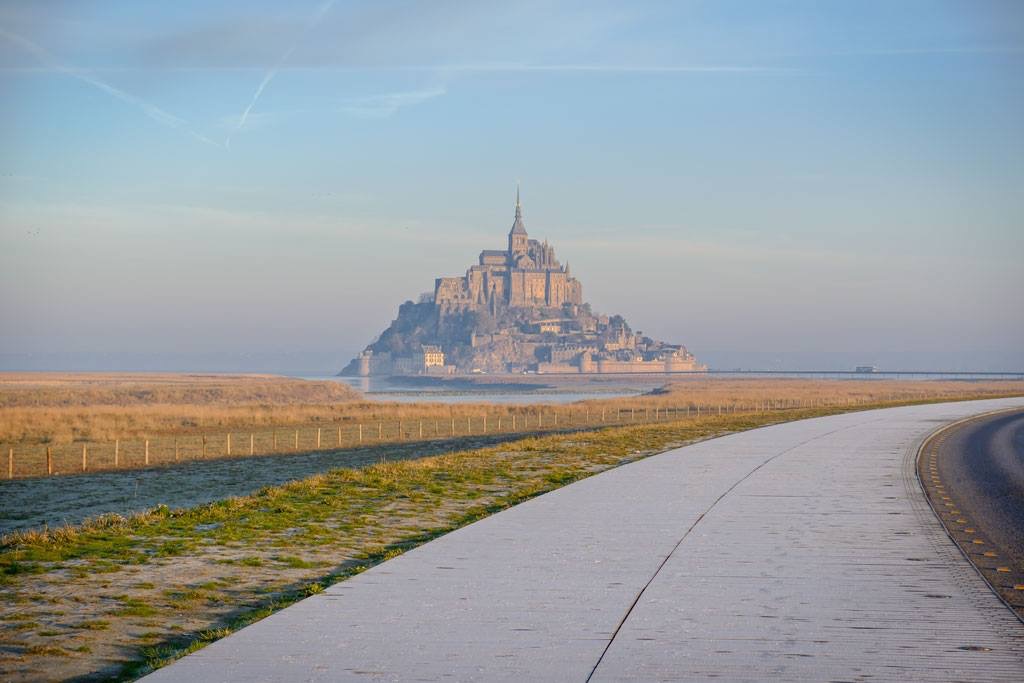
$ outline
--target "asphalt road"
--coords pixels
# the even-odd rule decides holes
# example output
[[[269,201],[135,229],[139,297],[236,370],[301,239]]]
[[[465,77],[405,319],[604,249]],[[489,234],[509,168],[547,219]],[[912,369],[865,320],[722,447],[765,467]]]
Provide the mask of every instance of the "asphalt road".
[[[973,419],[940,433],[925,446],[920,467],[920,474],[935,508],[950,534],[994,588],[1020,615],[1024,616],[1024,411],[1012,411]]]

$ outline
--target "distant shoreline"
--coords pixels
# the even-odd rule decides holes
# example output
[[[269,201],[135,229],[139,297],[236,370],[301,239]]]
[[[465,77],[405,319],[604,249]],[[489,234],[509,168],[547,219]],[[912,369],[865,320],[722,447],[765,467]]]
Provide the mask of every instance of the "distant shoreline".
[[[870,379],[893,379],[909,377],[923,378],[974,379],[998,379],[1017,380],[1024,379],[1024,371],[951,371],[879,370],[868,372],[849,370],[732,370],[710,369],[701,371],[648,373],[512,374],[489,374],[446,376],[416,375],[377,375],[366,377],[351,376],[338,374],[336,377],[352,380],[382,381],[398,385],[427,387],[458,387],[479,390],[492,389],[534,391],[568,384],[573,385],[611,384],[626,381],[655,384],[692,378],[725,377],[766,377]]]

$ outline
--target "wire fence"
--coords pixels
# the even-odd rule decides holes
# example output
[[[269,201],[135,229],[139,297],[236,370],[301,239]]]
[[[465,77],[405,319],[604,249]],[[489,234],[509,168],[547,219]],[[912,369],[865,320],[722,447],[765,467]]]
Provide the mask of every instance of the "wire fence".
[[[378,445],[482,436],[521,435],[670,421],[690,417],[863,405],[878,402],[876,398],[842,397],[806,399],[767,399],[759,401],[712,404],[693,402],[669,406],[643,407],[530,406],[511,408],[498,407],[475,415],[437,416],[432,418],[362,421],[347,419],[334,422],[248,430],[242,429],[124,439],[105,442],[82,441],[65,444],[7,444],[0,446],[0,457],[7,456],[2,476],[11,479],[142,468],[213,459],[335,451]],[[890,400],[902,400],[894,395]]]

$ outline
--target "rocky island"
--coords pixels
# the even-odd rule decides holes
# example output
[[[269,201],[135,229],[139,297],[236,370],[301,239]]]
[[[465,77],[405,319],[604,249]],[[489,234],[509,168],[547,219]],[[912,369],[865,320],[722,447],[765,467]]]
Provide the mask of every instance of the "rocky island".
[[[529,238],[524,224],[518,189],[513,223],[505,250],[484,250],[463,277],[438,277],[433,290],[401,305],[397,317],[382,334],[339,373],[352,376],[509,374],[529,372],[555,374],[674,373],[706,370],[682,345],[657,341],[632,330],[622,315],[599,315],[583,300],[582,285],[556,258],[552,245]]]

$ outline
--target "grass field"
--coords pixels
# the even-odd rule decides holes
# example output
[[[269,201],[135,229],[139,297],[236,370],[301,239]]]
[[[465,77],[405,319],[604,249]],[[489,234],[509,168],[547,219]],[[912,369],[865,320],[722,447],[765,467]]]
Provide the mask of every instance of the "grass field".
[[[315,416],[329,416],[337,413],[338,407],[361,403],[361,394],[342,383],[326,381],[309,381],[264,375],[18,373],[0,373],[0,443],[66,443],[76,441],[101,441],[152,434],[306,421]]]
[[[724,412],[798,409],[808,407],[853,406],[874,402],[972,398],[1024,393],[1024,382],[966,382],[792,379],[720,379],[697,375],[679,379],[666,386],[649,385],[648,393],[631,397],[596,398],[569,404],[433,403],[386,403],[365,401],[354,391],[340,383],[262,376],[174,375],[21,375],[0,376],[0,435],[0,479],[16,479],[117,470],[131,470],[224,458],[359,450],[371,445],[402,444],[488,435],[520,435],[549,432],[553,428],[584,428],[661,421],[692,412]]]
[[[4,446],[81,443],[101,443],[166,435],[190,437],[212,432],[378,421],[456,419],[488,413],[494,417],[543,409],[530,405],[498,406],[485,403],[389,403],[364,400],[358,392],[339,382],[303,380],[265,375],[232,375],[0,373],[0,443]],[[809,405],[813,402],[835,405],[886,400],[921,400],[940,397],[989,396],[1024,393],[1024,382],[874,381],[798,379],[719,379],[698,376],[674,382],[656,395],[586,401],[597,409],[650,409],[661,407],[750,405],[762,401]]]
[[[61,679],[78,676],[132,678],[221,637],[288,604],[424,542],[508,506],[611,467],[696,440],[780,421],[841,412],[838,407],[755,414],[704,415],[662,423],[531,438],[414,460],[336,470],[280,486],[186,510],[155,509],[128,519],[109,515],[80,526],[13,534],[3,538],[0,554],[0,678]]]

